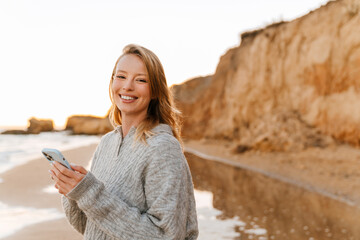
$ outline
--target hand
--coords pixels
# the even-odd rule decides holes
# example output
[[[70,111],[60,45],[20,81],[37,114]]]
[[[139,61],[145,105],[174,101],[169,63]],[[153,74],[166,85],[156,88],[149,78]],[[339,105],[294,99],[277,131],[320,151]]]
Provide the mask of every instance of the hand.
[[[49,171],[51,177],[55,182],[55,188],[57,188],[59,193],[65,195],[69,193],[85,176],[87,174],[87,170],[81,166],[79,166],[71,164],[71,166],[74,171],[68,169],[64,166],[58,162],[54,161],[50,170]]]

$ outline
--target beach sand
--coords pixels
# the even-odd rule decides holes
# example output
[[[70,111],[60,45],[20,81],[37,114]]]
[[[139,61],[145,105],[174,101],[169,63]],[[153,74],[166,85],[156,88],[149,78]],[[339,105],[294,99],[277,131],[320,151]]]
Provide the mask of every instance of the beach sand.
[[[315,188],[331,193],[356,205],[360,204],[360,194],[354,189],[360,189],[360,175],[357,170],[359,169],[360,150],[345,146],[332,149],[312,149],[298,153],[257,153],[233,154],[230,147],[223,147],[227,145],[225,144],[197,141],[185,141],[185,148],[189,147],[212,156],[217,156],[252,167],[288,178],[304,184],[308,184]],[[60,194],[54,193],[48,193],[43,190],[53,184],[48,172],[50,167],[46,159],[42,157],[16,167],[0,175],[2,182],[0,185],[0,203],[4,203],[10,207],[30,207],[36,209],[56,209],[59,213],[63,213],[61,202]],[[81,235],[75,231],[64,217],[53,220],[48,220],[40,223],[29,225],[2,239],[7,240],[34,239],[38,240],[45,239],[52,239],[56,240],[65,239],[82,239]],[[71,162],[77,164],[87,167],[96,147],[96,143],[92,145],[86,146],[63,152],[64,156]]]
[[[24,207],[40,209],[47,209],[51,208],[63,213],[60,194],[56,193],[48,193],[43,190],[53,184],[48,171],[50,167],[45,157],[30,161],[23,165],[18,166],[0,175],[0,179],[3,181],[0,185],[0,201],[10,207]],[[82,236],[74,230],[64,217],[60,219],[42,222],[25,227],[14,234],[4,238],[4,240],[14,240],[35,239],[33,240],[50,239],[56,240],[65,239],[82,239]],[[62,152],[66,159],[67,158],[69,162],[81,165],[87,167],[92,156],[96,148],[96,144],[91,145]]]

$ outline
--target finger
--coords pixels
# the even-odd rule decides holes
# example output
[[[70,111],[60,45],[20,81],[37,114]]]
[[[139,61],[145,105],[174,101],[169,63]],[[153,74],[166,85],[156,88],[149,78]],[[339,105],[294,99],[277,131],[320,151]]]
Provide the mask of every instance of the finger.
[[[73,188],[82,180],[85,175],[80,173],[76,172],[73,173],[73,177],[68,177],[63,174],[57,169],[53,170],[55,171],[54,177],[56,182],[59,186],[61,188],[65,189],[66,192],[70,191]]]
[[[57,168],[53,167],[55,169],[49,171],[50,174],[55,183],[54,186],[58,191],[60,194],[66,195],[77,183],[78,182],[74,179],[68,178],[61,173]],[[61,177],[61,176],[65,178],[63,179],[70,180],[67,182],[65,182],[57,177],[54,172],[58,172],[58,176]]]
[[[57,183],[57,188],[59,193],[65,195],[68,193],[75,187],[76,183],[77,182],[69,183],[68,183],[61,182]]]
[[[63,195],[65,195],[65,193],[63,189],[61,187],[57,186],[58,192],[59,193]]]
[[[50,173],[50,174],[52,178],[55,183],[54,184],[55,187],[58,188],[60,184],[64,184],[64,182],[58,178],[52,173]]]
[[[57,170],[63,174],[64,175],[68,177],[73,178],[74,176],[74,171],[70,170],[61,164],[55,161],[54,163],[54,167],[58,169]]]
[[[83,167],[78,165],[72,164],[71,163],[71,167],[74,168],[72,169],[83,174],[87,174],[87,170]]]
[[[77,171],[74,171],[70,170],[63,166],[59,163],[54,163],[52,170],[53,171],[55,180],[59,191],[58,192],[62,194],[66,194],[69,192],[84,178],[85,174],[83,174]],[[83,172],[87,172],[83,167],[79,166],[78,165],[78,169]],[[65,175],[67,174],[71,176],[69,176]]]
[[[51,179],[54,180],[53,178],[53,174],[51,170],[48,170],[49,174]]]
[[[54,179],[55,175],[54,172],[52,170],[48,170],[48,171],[50,175],[51,179],[55,181],[55,177]]]
[[[71,180],[72,179],[68,177],[61,172],[55,167],[53,168],[49,171],[50,173],[53,177],[55,182],[59,183],[60,182],[70,182]]]

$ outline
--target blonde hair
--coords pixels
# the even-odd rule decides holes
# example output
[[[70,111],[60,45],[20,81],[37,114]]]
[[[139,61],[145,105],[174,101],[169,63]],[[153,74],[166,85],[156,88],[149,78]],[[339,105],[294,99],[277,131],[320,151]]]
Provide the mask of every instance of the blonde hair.
[[[161,123],[168,124],[171,128],[174,136],[181,144],[181,134],[180,113],[174,106],[172,94],[167,85],[166,79],[163,67],[157,56],[151,51],[141,46],[133,44],[129,44],[123,48],[123,53],[117,60],[113,70],[109,87],[109,92],[112,105],[110,111],[109,118],[113,126],[116,127],[122,124],[121,113],[115,103],[113,95],[112,86],[117,65],[119,61],[124,55],[133,54],[141,58],[145,65],[148,73],[150,86],[150,92],[151,100],[148,107],[147,116],[137,127],[134,139],[146,142],[146,138],[155,134],[150,130]]]

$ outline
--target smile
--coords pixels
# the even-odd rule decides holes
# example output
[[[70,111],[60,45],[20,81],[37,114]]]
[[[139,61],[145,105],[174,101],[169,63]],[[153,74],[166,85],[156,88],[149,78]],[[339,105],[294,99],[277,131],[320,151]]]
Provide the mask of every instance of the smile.
[[[133,100],[137,99],[137,97],[133,97],[124,95],[119,95],[121,99],[128,100]]]

